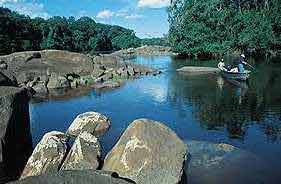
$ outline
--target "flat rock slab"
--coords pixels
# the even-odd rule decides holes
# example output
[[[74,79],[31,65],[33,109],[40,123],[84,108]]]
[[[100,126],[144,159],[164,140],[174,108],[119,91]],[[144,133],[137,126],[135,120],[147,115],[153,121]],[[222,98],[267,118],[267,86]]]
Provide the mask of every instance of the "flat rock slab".
[[[183,172],[183,166],[186,158],[187,148],[180,138],[170,129],[161,123],[155,121],[144,119],[140,119],[134,121],[126,130],[112,150],[107,155],[104,162],[103,170],[115,172],[125,178],[129,178],[139,184],[178,184],[181,180]]]
[[[190,155],[189,160],[186,165],[185,169],[187,176],[187,183],[198,184],[202,184],[206,183],[211,184],[223,183],[228,184],[238,184],[259,183],[274,183],[270,177],[270,173],[267,173],[267,164],[259,158],[253,154],[230,145],[226,144],[216,144],[208,142],[200,141],[186,141],[189,151]]]
[[[52,174],[45,174],[38,176],[29,177],[23,180],[16,181],[11,183],[12,184],[130,184],[134,183],[134,182],[121,178],[118,177],[117,174],[102,172],[103,171],[86,170],[80,171],[76,170],[78,171],[61,171],[60,173]]]
[[[91,134],[86,132],[82,132],[76,139],[62,166],[60,170],[79,170],[96,169],[98,168],[100,163],[99,162],[101,158],[101,147],[96,137],[95,137]]]
[[[221,71],[217,68],[211,67],[201,67],[189,66],[185,66],[187,67],[183,67],[179,69],[177,69],[177,71],[185,74],[205,74],[218,73]]]

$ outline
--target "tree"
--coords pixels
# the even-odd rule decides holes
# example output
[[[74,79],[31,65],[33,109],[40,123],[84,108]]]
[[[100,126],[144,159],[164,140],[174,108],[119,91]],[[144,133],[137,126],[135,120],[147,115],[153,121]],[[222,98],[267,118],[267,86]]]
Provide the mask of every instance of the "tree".
[[[114,26],[97,23],[92,19],[88,17],[82,17],[77,20],[73,17],[68,18],[56,16],[47,20],[40,18],[31,19],[31,18],[17,13],[5,8],[0,8],[0,54],[7,54],[18,51],[48,49],[59,49],[80,52],[101,51],[107,51],[125,48],[140,46],[140,39],[136,37],[134,32],[131,30],[123,28],[119,26]],[[113,48],[113,41],[115,46]]]
[[[276,0],[272,1],[264,0],[235,0],[231,1],[225,0],[208,0],[204,1],[188,0],[178,0],[173,2],[171,6],[168,10],[170,27],[168,39],[174,51],[184,54],[196,56],[213,56],[220,55],[238,50],[238,51],[243,52],[249,49],[254,50],[258,54],[265,54],[272,51],[280,50],[280,3]]]

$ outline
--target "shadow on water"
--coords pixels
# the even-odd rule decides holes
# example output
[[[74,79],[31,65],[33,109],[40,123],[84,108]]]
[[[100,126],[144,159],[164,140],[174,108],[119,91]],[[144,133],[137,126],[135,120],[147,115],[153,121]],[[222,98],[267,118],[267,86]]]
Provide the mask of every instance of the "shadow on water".
[[[281,76],[280,68],[275,69],[267,66],[259,66],[265,68],[262,68],[259,73],[253,74],[248,82],[240,82],[232,80],[223,79],[222,77],[213,75],[195,76],[174,75],[170,78],[168,98],[170,103],[183,114],[188,114],[184,111],[189,110],[184,106],[191,103],[193,115],[199,122],[201,127],[207,130],[220,130],[226,128],[229,138],[235,138],[244,139],[249,125],[257,124],[267,137],[267,138],[273,142],[281,140],[281,125],[279,120],[281,112],[281,84],[280,86]]]

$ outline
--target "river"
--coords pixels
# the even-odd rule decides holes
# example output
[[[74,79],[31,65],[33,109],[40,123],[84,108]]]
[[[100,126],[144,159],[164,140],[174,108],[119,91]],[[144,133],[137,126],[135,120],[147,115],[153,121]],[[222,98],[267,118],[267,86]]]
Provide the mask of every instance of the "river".
[[[162,75],[143,77],[139,79],[126,82],[121,88],[103,92],[92,90],[80,96],[67,99],[53,100],[31,103],[30,107],[32,135],[34,145],[39,141],[45,133],[53,130],[66,131],[70,124],[78,114],[88,111],[96,111],[104,114],[112,120],[112,126],[106,135],[101,138],[104,154],[110,150],[123,132],[132,121],[139,118],[147,118],[163,122],[177,133],[184,141],[193,140],[208,141],[216,143],[227,143],[256,155],[270,165],[269,172],[278,174],[272,176],[280,180],[281,165],[281,64],[262,62],[253,63],[257,69],[251,76],[247,83],[234,83],[223,79],[217,75],[183,75],[176,72],[178,68],[189,65],[216,66],[216,61],[199,61],[178,59],[168,56],[145,57],[139,56],[130,59],[136,63],[143,64],[163,71]]]

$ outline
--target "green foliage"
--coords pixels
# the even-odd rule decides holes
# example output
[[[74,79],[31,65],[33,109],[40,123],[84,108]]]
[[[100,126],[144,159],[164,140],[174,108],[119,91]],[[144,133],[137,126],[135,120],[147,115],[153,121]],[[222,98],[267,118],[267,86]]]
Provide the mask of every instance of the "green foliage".
[[[170,8],[168,9],[169,15],[170,28],[168,37],[171,45],[176,52],[195,56],[206,55],[220,55],[237,50],[243,52],[249,49],[259,53],[265,53],[275,49],[280,49],[281,40],[280,39],[280,13],[281,9],[278,0],[269,1],[265,0],[258,1],[254,0],[236,0],[232,1],[224,0],[207,0],[203,1],[189,0],[178,0],[173,2]]]
[[[18,51],[48,49],[56,49],[80,52],[89,52],[93,53],[97,51],[107,51],[116,50],[124,48],[137,47],[141,45],[139,37],[138,39],[132,30],[126,29],[119,26],[114,26],[96,23],[94,20],[88,17],[83,17],[77,20],[73,17],[68,18],[56,16],[46,20],[39,18],[32,19],[26,16],[21,15],[8,9],[0,7],[0,54],[7,54]]]
[[[162,38],[146,38],[141,40],[142,45],[150,45],[154,46],[152,45],[161,46],[169,46],[169,45],[168,41],[166,37]]]
[[[112,43],[114,48],[120,50],[118,49],[122,49],[136,47],[140,46],[140,39],[135,36],[133,32],[129,33],[123,33],[116,36],[112,39]]]

